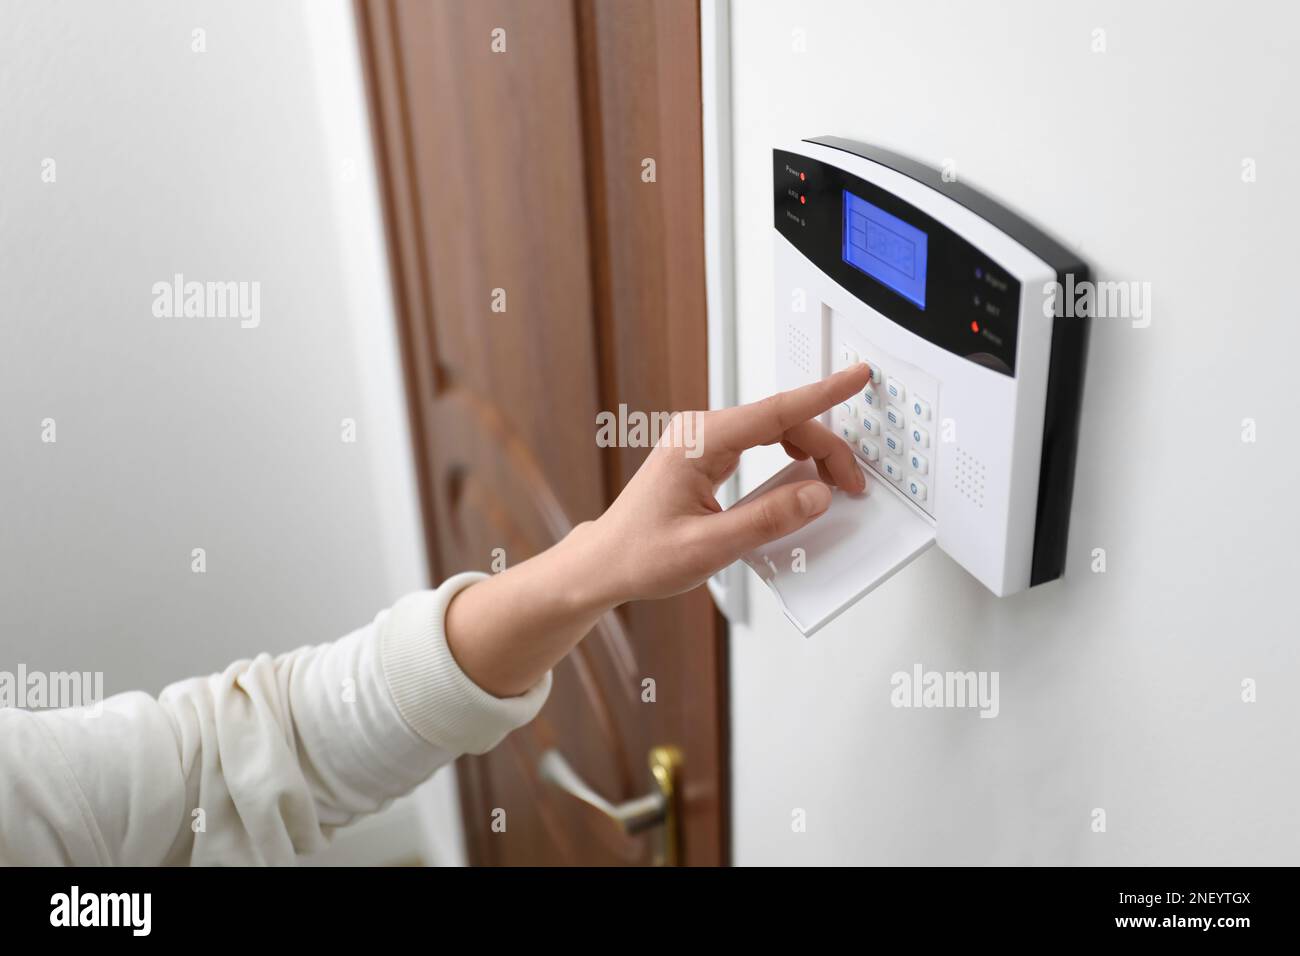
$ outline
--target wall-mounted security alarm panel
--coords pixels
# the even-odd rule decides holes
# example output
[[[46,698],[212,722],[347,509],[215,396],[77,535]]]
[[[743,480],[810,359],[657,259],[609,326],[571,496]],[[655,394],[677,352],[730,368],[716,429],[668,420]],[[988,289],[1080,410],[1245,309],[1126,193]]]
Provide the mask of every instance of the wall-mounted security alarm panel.
[[[811,634],[934,544],[1000,597],[1058,578],[1063,574],[1078,432],[1087,335],[1087,318],[1062,316],[1056,303],[1070,275],[1075,286],[1088,278],[1085,265],[1068,250],[985,195],[908,158],[848,140],[821,136],[773,152],[774,197],[776,387],[784,390],[815,381],[843,367],[866,361],[873,371],[867,388],[827,415],[827,423],[848,442],[869,479],[864,495],[835,491],[829,511],[804,529],[751,551],[743,558],[778,596],[787,615],[804,634]],[[750,498],[780,484],[817,476],[810,462],[794,462],[752,492]]]

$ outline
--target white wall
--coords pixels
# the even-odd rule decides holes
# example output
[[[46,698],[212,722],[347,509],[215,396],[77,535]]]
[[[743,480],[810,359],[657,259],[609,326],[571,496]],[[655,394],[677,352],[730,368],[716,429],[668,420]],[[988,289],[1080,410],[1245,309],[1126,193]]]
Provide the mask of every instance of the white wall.
[[[1096,322],[1090,355],[1067,573],[1064,580],[1009,599],[995,599],[943,554],[932,551],[807,642],[786,623],[766,588],[750,583],[749,624],[732,630],[735,857],[738,863],[1255,864],[1300,863],[1300,713],[1295,591],[1300,510],[1296,498],[1298,396],[1291,369],[1300,339],[1294,294],[1300,129],[1294,106],[1300,84],[1293,46],[1300,10],[1281,4],[814,2],[741,1],[731,4],[737,297],[741,399],[769,392],[773,356],[771,147],[788,140],[827,133],[874,142],[936,165],[953,158],[960,176],[1037,221],[1083,254],[1102,277],[1152,282],[1154,307],[1149,329],[1114,319]],[[927,669],[999,671],[1001,713],[990,721],[971,711],[894,709],[890,704],[890,676],[919,662]],[[745,491],[776,468],[779,452],[764,449],[742,465]],[[1241,702],[1242,679],[1258,681],[1258,703]],[[1092,549],[1106,549],[1107,573],[1090,572]],[[1258,182],[1242,183],[1242,157],[1257,161]],[[1242,442],[1242,419],[1257,419],[1258,442]],[[1094,807],[1107,812],[1107,832],[1090,832]],[[1107,52],[1091,53],[1094,27],[1105,29]],[[794,809],[806,810],[807,831],[792,832]],[[806,53],[792,50],[795,30],[805,31]]]
[[[0,4],[0,336],[0,667],[104,672],[105,691],[158,690],[172,680],[220,668],[237,657],[325,641],[362,624],[404,592],[427,584],[375,178],[351,5],[345,0],[281,2],[5,3]],[[152,316],[152,284],[180,272],[188,279],[261,282],[261,324],[244,330],[236,319],[159,319]],[[440,861],[460,858],[450,771],[407,810],[435,822],[433,851]],[[207,573],[191,573],[193,548],[206,548]],[[357,442],[340,440],[344,418],[356,419]],[[57,443],[40,441],[45,418],[56,421]],[[205,30],[206,53],[192,50],[194,29]],[[55,182],[41,180],[45,159],[54,159]]]

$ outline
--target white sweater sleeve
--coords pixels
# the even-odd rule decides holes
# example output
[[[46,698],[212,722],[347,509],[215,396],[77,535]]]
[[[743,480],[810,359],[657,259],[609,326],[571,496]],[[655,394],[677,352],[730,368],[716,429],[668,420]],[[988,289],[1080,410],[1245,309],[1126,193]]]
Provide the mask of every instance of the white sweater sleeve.
[[[550,674],[521,697],[500,700],[479,688],[460,669],[445,644],[443,615],[454,593],[485,576],[462,573],[435,590],[408,595],[366,627],[330,644],[237,662],[220,674],[169,685],[156,700],[140,692],[112,696],[98,707],[39,712],[0,709],[0,864],[285,864],[326,844],[330,832],[406,793],[460,753],[483,753],[536,715],[550,691]]]

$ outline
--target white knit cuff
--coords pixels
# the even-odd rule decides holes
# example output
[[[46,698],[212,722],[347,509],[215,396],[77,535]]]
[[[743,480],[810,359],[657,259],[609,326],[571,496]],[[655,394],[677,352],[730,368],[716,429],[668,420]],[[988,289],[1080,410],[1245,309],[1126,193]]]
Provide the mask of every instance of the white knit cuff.
[[[473,571],[450,577],[435,590],[412,593],[397,601],[381,625],[381,663],[386,682],[398,710],[409,726],[427,742],[451,752],[481,754],[491,749],[510,732],[532,720],[548,698],[552,682],[550,671],[522,696],[501,699],[479,688],[460,668],[446,643],[444,621],[447,607],[458,592],[488,575]]]

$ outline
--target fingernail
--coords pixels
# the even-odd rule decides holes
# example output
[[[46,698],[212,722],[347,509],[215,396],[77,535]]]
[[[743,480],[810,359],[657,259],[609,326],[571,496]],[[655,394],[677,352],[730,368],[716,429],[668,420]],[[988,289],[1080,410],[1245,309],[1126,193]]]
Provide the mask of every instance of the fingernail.
[[[805,486],[798,491],[797,496],[804,516],[809,517],[817,515],[826,510],[830,503],[831,497],[830,489],[823,484]]]

